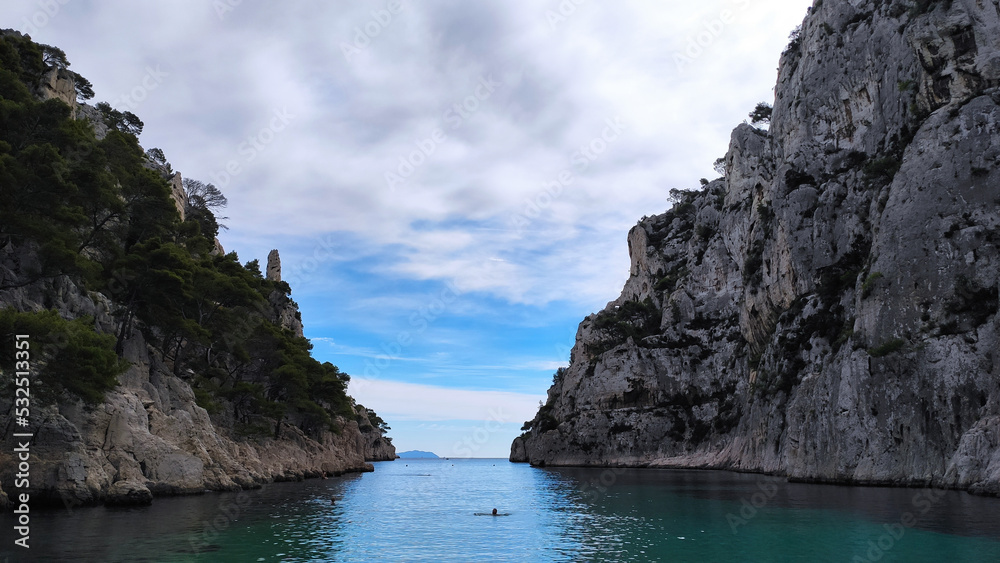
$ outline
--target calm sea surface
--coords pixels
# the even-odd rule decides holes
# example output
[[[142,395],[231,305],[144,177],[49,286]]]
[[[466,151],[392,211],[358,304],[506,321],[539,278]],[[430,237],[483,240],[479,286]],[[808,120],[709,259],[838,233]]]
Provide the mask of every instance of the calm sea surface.
[[[131,509],[96,508],[37,512],[32,517],[30,554],[11,550],[11,514],[4,514],[0,561],[133,562],[377,561],[639,561],[690,562],[1000,562],[1000,499],[980,498],[957,492],[790,484],[774,478],[718,472],[651,470],[542,469],[500,460],[399,460],[377,464],[375,473],[268,486],[258,491],[156,500],[151,508]],[[507,516],[476,516],[494,509]]]

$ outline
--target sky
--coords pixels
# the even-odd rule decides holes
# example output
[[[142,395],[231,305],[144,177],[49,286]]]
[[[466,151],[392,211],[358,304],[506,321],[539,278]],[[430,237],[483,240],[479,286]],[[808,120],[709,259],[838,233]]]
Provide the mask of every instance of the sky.
[[[713,162],[727,151],[730,133],[760,101],[772,102],[779,55],[811,3],[807,0],[710,0],[699,2],[652,0],[552,0],[263,2],[259,0],[5,0],[0,8],[0,27],[16,29],[65,50],[73,69],[93,82],[97,100],[136,114],[145,122],[142,146],[162,148],[175,171],[218,186],[229,199],[221,242],[245,263],[279,248],[284,278],[291,286],[317,359],[334,363],[352,376],[350,394],[388,421],[397,451],[421,449],[449,457],[507,457],[511,441],[540,406],[557,367],[566,366],[579,322],[617,297],[628,276],[627,232],[641,217],[665,212],[671,188],[695,189],[701,178],[714,178]]]

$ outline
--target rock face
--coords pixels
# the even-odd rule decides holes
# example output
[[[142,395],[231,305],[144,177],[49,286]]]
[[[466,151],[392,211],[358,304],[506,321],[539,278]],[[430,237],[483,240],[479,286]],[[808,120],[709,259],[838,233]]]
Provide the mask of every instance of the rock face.
[[[373,469],[369,462],[395,459],[395,446],[369,423],[365,412],[360,410],[353,420],[340,419],[340,433],[327,432],[313,439],[293,426],[281,425],[278,437],[243,438],[215,424],[207,411],[197,405],[192,388],[153,353],[137,330],[126,343],[124,356],[133,366],[119,377],[120,386],[109,392],[101,405],[89,408],[81,402],[33,409],[32,424],[26,431],[32,433],[31,498],[34,503],[72,506],[102,502],[123,505],[148,504],[154,495],[186,494],[255,487],[267,482]],[[2,303],[23,310],[40,309],[43,301],[68,318],[90,315],[104,332],[113,331],[112,303],[99,293],[85,294],[65,277],[3,293]],[[12,491],[16,463],[11,454],[16,445],[9,434],[0,454],[0,484]],[[5,263],[16,264],[30,259],[30,252],[23,257],[6,257]],[[0,406],[5,410],[11,405],[8,398]]]
[[[183,185],[183,179],[181,173],[177,172],[172,175],[168,181],[171,188],[171,196],[181,220],[183,222],[185,219],[187,203],[187,195]]]
[[[66,103],[71,108],[71,117],[75,119],[77,115],[77,95],[75,78],[71,72],[65,69],[53,67],[47,72],[38,86],[37,92],[41,100],[58,99]]]
[[[612,465],[725,468],[785,475],[792,479],[851,483],[937,485],[993,494],[1000,492],[1000,364],[997,310],[1000,252],[1000,7],[975,0],[920,3],[853,0],[817,3],[782,58],[770,131],[743,125],[735,129],[726,159],[726,175],[698,192],[681,193],[668,213],[643,220],[628,235],[633,270],[620,297],[580,325],[569,369],[560,371],[529,431],[512,443],[511,460],[554,465]]]
[[[271,319],[277,325],[290,330],[298,337],[304,337],[304,327],[297,304],[284,293],[276,289],[269,297],[272,312]]]
[[[91,126],[94,131],[95,136],[98,140],[102,140],[107,136],[109,129],[108,125],[104,121],[101,112],[95,107],[85,103],[79,103],[77,106],[77,118],[86,120]],[[172,186],[172,193],[175,193],[173,185]]]
[[[276,249],[269,252],[266,273],[266,279],[273,281],[281,281],[281,265],[279,251]]]
[[[272,310],[276,312],[271,320],[282,327],[290,330],[301,338],[304,334],[304,327],[297,305],[284,292],[276,291],[271,294],[270,299]],[[276,248],[269,253],[266,272],[266,278],[272,281],[281,282],[281,265],[279,252]]]
[[[111,506],[139,506],[151,504],[153,499],[153,495],[143,482],[135,481],[125,480],[115,482],[110,488],[106,496],[105,504]]]
[[[360,406],[356,408],[356,417],[361,437],[360,448],[364,455],[365,461],[391,461],[397,458],[395,446],[392,445],[391,439],[385,437],[370,421],[366,410]]]

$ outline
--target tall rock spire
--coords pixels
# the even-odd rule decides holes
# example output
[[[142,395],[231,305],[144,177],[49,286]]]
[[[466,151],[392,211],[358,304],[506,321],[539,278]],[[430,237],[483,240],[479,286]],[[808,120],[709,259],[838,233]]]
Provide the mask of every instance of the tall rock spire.
[[[281,282],[281,266],[279,253],[276,248],[269,253],[266,274],[266,279]]]

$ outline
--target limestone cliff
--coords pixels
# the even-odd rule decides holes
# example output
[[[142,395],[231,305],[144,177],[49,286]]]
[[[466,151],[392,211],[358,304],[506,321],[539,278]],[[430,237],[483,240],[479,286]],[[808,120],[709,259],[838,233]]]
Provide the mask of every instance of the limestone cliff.
[[[30,492],[33,505],[144,504],[159,494],[183,494],[254,487],[266,482],[373,469],[369,462],[395,459],[395,450],[380,419],[345,394],[349,376],[313,358],[290,287],[281,281],[278,251],[272,253],[266,279],[255,260],[242,265],[235,253],[227,255],[215,235],[218,223],[207,206],[189,206],[182,177],[160,158],[154,160],[137,142],[143,125],[136,116],[106,106],[77,103],[78,86],[90,83],[68,70],[64,52],[16,32],[0,30],[0,95],[7,111],[0,141],[5,173],[0,198],[0,392],[0,508],[8,502],[7,494]],[[25,325],[40,328],[28,336],[30,364],[16,379],[10,343]],[[14,451],[25,439],[13,434],[30,434],[30,484],[13,487],[18,470]],[[15,403],[14,387],[30,396],[30,407]]]
[[[31,446],[32,499],[40,503],[72,506],[102,502],[110,504],[140,504],[152,501],[153,495],[198,493],[208,490],[236,490],[276,481],[373,469],[369,462],[395,459],[395,447],[369,421],[365,409],[356,409],[354,419],[338,419],[339,431],[308,435],[294,425],[280,424],[275,436],[242,436],[223,420],[215,420],[199,405],[187,379],[177,376],[159,352],[148,345],[140,330],[135,330],[125,345],[124,358],[132,366],[119,378],[119,383],[97,407],[67,399],[33,412],[31,427],[17,429],[34,435]],[[104,332],[114,332],[117,323],[112,314],[114,303],[99,293],[84,292],[68,278],[62,277],[48,282],[0,292],[0,305],[21,310],[38,310],[44,303],[70,319],[89,315]],[[11,419],[6,420],[4,447],[0,455],[0,482],[11,491],[14,469]],[[0,399],[1,412],[9,412],[11,399]],[[20,262],[6,255],[4,265]]]
[[[273,313],[271,320],[278,325],[290,330],[298,336],[303,336],[304,330],[297,304],[288,297],[286,293],[276,290],[269,297],[270,302]],[[276,282],[281,282],[281,267],[279,251],[275,249],[269,253],[266,274],[267,279]]]
[[[42,100],[55,99],[61,100],[71,108],[71,117],[76,117],[78,107],[75,80],[74,74],[64,68],[52,68],[45,75],[37,87],[37,93]]]
[[[628,234],[632,271],[621,296],[580,325],[568,370],[560,370],[539,413],[512,446],[511,459],[539,464],[709,467],[781,474],[794,479],[858,483],[937,485],[1000,494],[1000,338],[997,318],[1000,220],[1000,10],[995,3],[972,0],[902,2],[818,1],[781,59],[770,130],[737,126],[725,158],[726,174],[699,192],[680,193],[670,212],[643,220]]]

